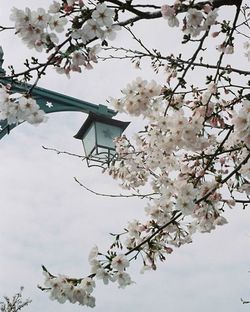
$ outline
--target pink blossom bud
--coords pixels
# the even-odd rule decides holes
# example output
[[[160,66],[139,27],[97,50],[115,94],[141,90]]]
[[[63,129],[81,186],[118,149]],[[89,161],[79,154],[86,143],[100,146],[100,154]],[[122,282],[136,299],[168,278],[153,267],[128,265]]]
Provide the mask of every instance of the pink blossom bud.
[[[226,203],[230,206],[235,206],[236,203],[235,200],[227,200]]]
[[[73,8],[74,7],[67,4],[64,4],[64,11],[68,13],[71,12],[72,12]]]
[[[216,192],[210,197],[214,200],[217,201],[221,200],[221,196],[222,197],[220,193]]]
[[[203,7],[203,9],[205,13],[209,13],[212,9],[212,6],[209,4],[205,4]]]
[[[199,174],[198,175],[199,177],[203,177],[205,175],[205,171],[204,170],[200,170]]]
[[[221,127],[224,128],[225,124],[224,120],[222,118],[218,118],[220,119],[218,120]]]
[[[218,118],[217,117],[213,117],[210,119],[210,123],[212,127],[216,127],[218,123]]]
[[[220,161],[220,162],[222,165],[225,164],[225,158],[221,158]]]
[[[216,31],[218,32],[214,32],[210,35],[214,38],[217,37],[220,33],[221,32]]]
[[[170,247],[166,247],[165,245],[164,250],[165,248],[166,253],[171,254],[173,251],[174,250]]]

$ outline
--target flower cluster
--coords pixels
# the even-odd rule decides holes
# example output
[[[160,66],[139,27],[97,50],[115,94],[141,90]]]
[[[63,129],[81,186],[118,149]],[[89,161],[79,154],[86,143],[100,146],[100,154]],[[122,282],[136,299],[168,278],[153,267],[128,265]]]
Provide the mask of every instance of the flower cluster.
[[[59,13],[55,13],[51,14],[47,12],[42,8],[37,9],[37,11],[32,11],[27,7],[24,11],[13,7],[10,19],[15,22],[15,26],[16,32],[21,38],[24,42],[30,48],[35,48],[39,52],[51,45],[53,46],[58,45],[59,39],[56,33],[62,33],[66,24],[67,24],[67,20],[65,17],[61,17]]]
[[[11,96],[3,86],[0,90],[0,120],[6,120],[9,125],[13,124],[17,124],[26,121],[32,124],[38,124],[46,121],[45,111],[41,110],[36,101],[30,97],[20,96],[13,94]]]
[[[233,123],[235,130],[235,134],[238,140],[244,142],[250,149],[250,101],[245,99],[242,103],[242,107],[237,114],[237,112],[236,111],[232,122]]]
[[[217,9],[212,10],[212,7],[208,5],[204,5],[203,12],[194,8],[190,8],[187,12],[186,16],[183,20],[183,26],[182,30],[187,34],[193,37],[197,37],[201,32],[209,29],[212,25],[216,24],[216,20],[218,16]],[[167,5],[163,5],[161,8],[161,12],[164,19],[167,19],[169,27],[178,27],[180,23],[176,15],[181,6],[181,2],[176,1],[175,5],[171,6]]]
[[[163,5],[161,8],[161,12],[164,19],[167,19],[169,27],[178,27],[179,25],[179,21],[177,17],[176,16],[176,8],[168,5]]]
[[[10,18],[15,24],[14,26],[17,33],[29,48],[35,48],[37,52],[42,52],[45,48],[48,51],[54,49],[54,55],[48,58],[55,66],[58,73],[64,73],[68,75],[70,71],[74,71],[81,72],[81,66],[92,70],[92,63],[97,63],[97,55],[101,48],[100,43],[93,46],[87,46],[94,40],[99,39],[103,42],[109,40],[114,40],[116,36],[116,32],[120,29],[120,25],[113,25],[114,10],[107,7],[105,3],[99,3],[92,9],[88,8],[82,1],[69,1],[61,7],[60,2],[54,1],[47,11],[42,8],[32,11],[28,8],[24,10],[13,8]],[[70,49],[66,49],[66,53],[60,53],[59,44],[59,39],[58,34],[63,33],[68,22],[72,24],[67,35],[75,41],[74,49],[71,41]],[[79,14],[72,20],[65,16],[75,13]],[[81,9],[73,10],[77,4]],[[91,16],[88,15],[91,10]],[[63,42],[62,46],[66,45]],[[73,22],[77,20],[79,22]],[[65,60],[63,65],[63,60]]]
[[[122,89],[122,93],[124,94],[124,98],[117,100],[111,98],[111,102],[116,109],[121,112],[125,111],[132,115],[137,116],[141,114],[145,114],[145,112],[150,108],[149,104],[154,97],[160,96],[162,87],[153,80],[149,82],[138,77],[137,79],[130,84],[128,84],[126,88]]]
[[[84,45],[91,40],[95,38],[100,38],[102,41],[108,38],[110,40],[115,40],[116,30],[119,30],[119,26],[113,25],[114,10],[107,7],[105,3],[99,3],[94,10],[91,15],[91,19],[88,19],[86,23],[84,24],[82,28],[73,30],[72,34],[72,38],[77,39],[81,39]]]
[[[72,303],[77,303],[81,305],[85,305],[91,307],[95,307],[95,298],[91,294],[95,287],[95,283],[93,279],[88,277],[83,279],[78,283],[74,280],[71,279],[66,276],[62,275],[55,277],[51,275],[45,270],[43,272],[45,276],[45,280],[44,284],[46,288],[50,291],[50,297],[52,300],[56,300],[60,303],[65,303],[67,300]]]
[[[77,23],[72,25],[71,32],[71,38],[75,40],[76,44],[75,48],[71,56],[67,58],[66,62],[62,65],[62,60],[61,56],[56,63],[56,71],[59,73],[64,73],[68,76],[71,71],[82,72],[82,66],[86,69],[93,69],[93,63],[97,63],[97,56],[101,49],[101,44],[96,44],[93,46],[88,46],[88,42],[89,43],[94,40],[99,39],[103,42],[109,40],[114,40],[116,36],[116,31],[120,30],[120,26],[113,24],[114,10],[107,7],[105,3],[98,3],[92,12],[91,17],[89,17],[82,23]],[[86,10],[86,14],[89,14],[88,8]],[[83,50],[82,46],[86,47]]]
[[[91,273],[95,275],[97,279],[102,280],[104,284],[108,284],[110,280],[110,282],[117,282],[120,288],[124,288],[129,285],[133,283],[129,274],[125,272],[129,265],[129,261],[125,255],[121,254],[113,253],[113,256],[107,260],[98,260],[98,248],[95,246],[91,251],[89,257],[89,261],[91,268]]]
[[[56,300],[60,303],[66,302],[67,300],[71,303],[76,303],[90,307],[95,307],[95,298],[92,294],[96,285],[94,278],[98,280],[102,280],[104,284],[108,284],[109,282],[117,282],[120,288],[124,288],[133,283],[129,274],[125,271],[129,266],[129,261],[125,255],[121,254],[114,254],[113,257],[108,260],[98,260],[97,258],[99,254],[97,246],[94,246],[90,252],[89,257],[89,261],[91,268],[91,275],[88,277],[80,279],[73,279],[64,275],[60,275],[56,277],[52,275],[43,266],[43,273],[45,277],[44,287],[50,293],[50,297],[52,300]]]
[[[128,249],[133,248],[146,238],[146,233],[154,230],[154,224],[160,227],[169,222],[173,216],[175,211],[179,211],[183,216],[191,221],[185,230],[183,225],[169,225],[166,229],[166,234],[158,237],[159,242],[155,244],[157,252],[153,252],[148,266],[154,267],[157,253],[160,259],[167,244],[178,246],[191,241],[192,234],[196,231],[209,232],[219,226],[227,223],[226,219],[222,216],[220,207],[225,204],[232,206],[235,202],[223,198],[224,187],[218,183],[223,175],[226,179],[230,167],[234,169],[234,157],[228,156],[217,156],[220,168],[214,165],[212,170],[218,174],[219,178],[210,176],[206,171],[212,163],[204,160],[207,155],[219,154],[224,136],[215,136],[216,128],[231,128],[229,119],[235,127],[235,131],[238,141],[233,139],[230,145],[225,145],[225,149],[233,149],[242,141],[247,145],[249,141],[249,101],[243,101],[241,110],[233,118],[230,109],[225,108],[225,103],[221,104],[212,102],[211,98],[216,98],[218,91],[217,85],[213,82],[207,84],[207,90],[199,93],[195,100],[185,100],[184,96],[171,96],[169,101],[160,96],[162,88],[154,83],[156,92],[152,92],[152,96],[148,97],[147,87],[153,84],[138,78],[121,91],[125,97],[111,101],[118,110],[134,115],[140,114],[149,120],[143,134],[137,135],[133,145],[125,136],[116,139],[116,146],[120,161],[117,161],[106,170],[112,177],[121,179],[123,187],[129,189],[137,189],[149,184],[156,195],[146,208],[146,213],[150,217],[150,221],[143,225],[136,221],[132,228],[128,230],[129,238],[125,244]],[[240,173],[246,178],[248,165],[243,165]],[[238,165],[246,156],[246,152],[238,160]],[[168,107],[167,113],[162,107]],[[221,114],[215,113],[221,108]],[[243,189],[238,187],[239,192]]]

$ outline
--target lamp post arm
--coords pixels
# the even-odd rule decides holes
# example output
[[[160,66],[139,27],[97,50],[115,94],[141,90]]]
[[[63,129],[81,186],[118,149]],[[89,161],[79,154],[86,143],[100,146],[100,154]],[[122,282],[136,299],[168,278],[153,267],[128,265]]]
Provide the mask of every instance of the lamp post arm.
[[[68,112],[73,111],[82,112],[87,114],[92,113],[106,117],[111,118],[117,114],[117,112],[113,110],[102,104],[98,105],[87,102],[46,89],[38,87],[34,87],[31,92],[32,98],[34,98],[40,107],[46,114],[50,113],[67,111]],[[0,83],[4,85],[11,84],[11,89],[13,93],[27,93],[32,86],[28,84],[15,83],[11,83],[11,80],[0,76]],[[4,121],[0,121],[0,139],[7,134],[14,128],[19,124],[8,125],[7,120],[2,120]]]
[[[100,114],[106,117],[110,117],[116,116],[117,112],[113,110],[102,104],[98,105],[90,103],[86,101],[81,100],[59,93],[43,88],[38,87],[34,87],[31,93],[32,97],[36,100],[41,109],[47,113],[67,111],[77,111],[87,113],[87,114],[91,112],[96,114]],[[11,84],[11,89],[13,93],[23,93],[21,94],[27,93],[32,86],[29,84],[13,83],[8,79],[0,77],[0,83],[5,84]]]

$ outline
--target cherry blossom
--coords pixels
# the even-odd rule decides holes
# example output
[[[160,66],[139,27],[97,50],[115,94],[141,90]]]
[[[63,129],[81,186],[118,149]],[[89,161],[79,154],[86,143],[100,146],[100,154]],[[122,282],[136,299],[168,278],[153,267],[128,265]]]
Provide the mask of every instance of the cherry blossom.
[[[64,31],[64,27],[67,23],[67,19],[62,17],[58,14],[56,14],[52,16],[49,21],[49,25],[51,29],[51,30],[55,30],[56,32],[60,33]]]
[[[101,3],[97,4],[96,8],[92,14],[92,18],[96,21],[98,25],[110,27],[113,23],[113,21],[114,11],[108,8],[107,7],[105,3]]]
[[[53,3],[49,6],[48,13],[58,13],[60,11],[61,5],[59,2],[55,1],[53,1]]]
[[[124,269],[125,269],[129,266],[129,262],[125,256],[123,255],[118,255],[114,257],[111,264],[112,264],[113,268],[119,271],[124,271]]]
[[[188,10],[187,19],[187,23],[189,26],[193,26],[195,27],[200,26],[202,21],[203,21],[203,16],[202,12],[196,9],[190,9]]]
[[[179,25],[179,20],[177,19],[175,9],[168,5],[164,5],[161,7],[161,11],[163,18],[167,19],[169,27],[178,27]]]
[[[218,17],[218,10],[216,9],[212,10],[210,10],[206,17],[204,24],[204,27],[206,30],[211,26],[217,23],[216,22],[216,21]]]
[[[3,88],[1,88],[0,97],[0,120],[5,120],[6,118],[9,124],[17,124],[26,121],[32,124],[39,124],[46,121],[47,117],[45,115],[45,111],[41,110],[39,106],[34,99],[28,97],[11,95]]]
[[[118,271],[114,277],[115,281],[117,281],[119,285],[120,288],[125,288],[127,286],[132,284],[133,283],[129,274],[128,273],[119,271],[119,273]]]
[[[235,130],[235,134],[240,141],[244,141],[247,146],[250,147],[250,102],[249,100],[245,100],[242,104],[242,107],[238,113],[235,113],[235,115],[233,119],[232,120],[233,125],[234,123]]]

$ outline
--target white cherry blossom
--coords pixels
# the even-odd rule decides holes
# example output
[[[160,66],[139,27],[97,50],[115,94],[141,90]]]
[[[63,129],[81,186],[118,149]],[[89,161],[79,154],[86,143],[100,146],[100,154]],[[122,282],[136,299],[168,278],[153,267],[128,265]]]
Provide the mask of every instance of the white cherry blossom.
[[[113,20],[114,12],[113,10],[107,7],[105,3],[98,3],[95,10],[93,11],[92,16],[92,17],[96,22],[99,26],[105,26],[109,27],[113,24]]]
[[[199,10],[191,8],[191,9],[188,10],[187,18],[187,22],[189,26],[193,26],[198,27],[196,26],[201,26],[201,24],[203,20],[203,14]]]
[[[89,294],[92,293],[95,287],[95,281],[91,278],[84,278],[79,285],[79,286],[83,288],[84,291]]]
[[[67,19],[64,17],[60,17],[60,15],[58,14],[56,14],[52,16],[49,21],[49,25],[51,29],[51,30],[55,30],[56,32],[60,33],[64,31],[64,27],[67,23]]]
[[[179,21],[177,17],[176,18],[176,13],[174,8],[168,5],[164,5],[161,7],[161,11],[163,18],[167,19],[169,27],[178,27],[179,25]]]
[[[103,31],[100,26],[95,20],[91,19],[90,20],[89,19],[83,29],[89,40],[90,40],[96,37],[98,38],[102,38],[103,34]]]
[[[120,288],[124,288],[129,285],[133,283],[129,274],[128,273],[119,271],[119,272],[116,273],[114,277],[114,280],[118,282]]]
[[[105,285],[107,285],[111,280],[113,283],[114,279],[113,276],[106,270],[103,268],[99,268],[98,270],[97,268],[96,274],[96,278],[102,280]]]
[[[112,267],[120,272],[125,270],[129,265],[129,261],[128,260],[124,255],[120,254],[121,255],[118,255],[113,258],[111,263]]]
[[[48,13],[58,13],[60,11],[61,5],[58,1],[53,1],[53,2],[49,7]]]
[[[207,14],[206,19],[204,23],[204,27],[206,30],[211,26],[215,24],[218,16],[218,9],[214,9],[214,10],[209,11],[208,16]]]
[[[38,8],[37,11],[33,11],[32,14],[32,23],[33,25],[43,29],[44,28],[46,28],[48,24],[51,17],[43,8]]]

